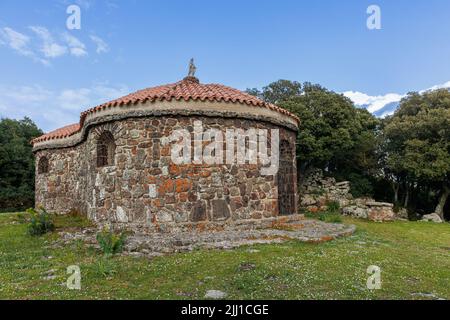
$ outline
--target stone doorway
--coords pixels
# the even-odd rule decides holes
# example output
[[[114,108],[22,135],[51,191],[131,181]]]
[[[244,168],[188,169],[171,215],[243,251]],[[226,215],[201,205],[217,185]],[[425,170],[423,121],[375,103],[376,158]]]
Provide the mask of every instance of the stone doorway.
[[[287,140],[282,140],[280,146],[280,156],[279,169],[277,177],[278,191],[279,215],[291,215],[296,213],[295,210],[296,206],[295,203],[296,199],[295,190],[295,185],[296,181],[294,181],[295,176],[294,173],[294,167],[293,163],[294,159],[293,150],[291,146]]]

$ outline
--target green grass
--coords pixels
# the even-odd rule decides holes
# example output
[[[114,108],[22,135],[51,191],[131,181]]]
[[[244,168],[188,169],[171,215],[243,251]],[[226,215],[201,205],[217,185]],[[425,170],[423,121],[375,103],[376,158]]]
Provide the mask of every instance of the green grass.
[[[326,211],[324,212],[311,213],[309,212],[304,212],[305,217],[310,219],[314,219],[329,223],[343,223],[344,220],[342,215],[341,214],[334,211]]]
[[[229,251],[197,251],[149,259],[118,256],[108,259],[103,258],[101,253],[78,242],[59,248],[51,248],[57,236],[56,232],[37,238],[26,235],[26,225],[18,221],[16,214],[0,214],[0,299],[201,299],[207,290],[214,289],[227,292],[230,299],[420,299],[424,297],[412,293],[432,294],[442,298],[450,299],[450,225],[416,222],[399,222],[380,224],[344,218],[344,222],[357,224],[358,230],[353,236],[322,244],[308,244],[297,242],[289,242],[282,244],[245,247]],[[67,279],[66,268],[71,265],[80,265],[82,276],[82,291],[68,290],[65,285]],[[371,264],[382,268],[382,290],[371,291],[366,288],[367,268]],[[87,223],[81,219],[58,217],[55,224],[61,228],[76,228]],[[53,269],[56,279],[44,280],[45,273]],[[254,268],[239,268],[244,265],[254,265]]]

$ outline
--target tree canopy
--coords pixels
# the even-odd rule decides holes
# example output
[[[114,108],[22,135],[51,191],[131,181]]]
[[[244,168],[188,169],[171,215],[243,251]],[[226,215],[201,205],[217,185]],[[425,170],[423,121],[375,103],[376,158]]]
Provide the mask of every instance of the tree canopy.
[[[351,100],[342,95],[328,90],[318,85],[307,83],[302,84],[285,80],[279,80],[263,88],[261,92],[254,89],[247,91],[269,102],[274,103],[294,113],[301,119],[301,123],[297,141],[297,156],[299,163],[299,175],[303,174],[312,168],[320,168],[336,176],[345,177],[350,180],[355,188],[354,193],[358,195],[371,194],[370,183],[367,179],[377,166],[376,147],[377,132],[379,120],[364,109],[356,108]]]
[[[18,210],[33,206],[34,200],[34,158],[30,141],[36,137],[42,135],[42,131],[27,117],[22,120],[0,119],[0,211],[14,210]]]
[[[430,187],[435,190],[441,195],[435,210],[442,218],[445,203],[450,194],[450,92],[445,89],[422,93],[411,93],[402,100],[399,108],[394,115],[385,120],[384,131],[384,147],[386,168],[391,175],[389,176],[396,184],[402,184],[406,193],[424,186]]]
[[[275,104],[278,104],[285,100],[289,99],[296,96],[300,96],[302,92],[302,87],[301,83],[295,81],[283,80],[279,80],[272,83],[265,87],[261,91],[255,88],[251,89],[247,89],[247,93],[254,95],[267,102]]]

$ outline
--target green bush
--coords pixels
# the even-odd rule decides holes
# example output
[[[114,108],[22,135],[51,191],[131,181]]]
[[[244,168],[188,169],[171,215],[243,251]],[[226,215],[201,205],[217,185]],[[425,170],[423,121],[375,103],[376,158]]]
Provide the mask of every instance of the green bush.
[[[342,217],[340,214],[332,213],[321,213],[320,215],[319,213],[318,219],[321,221],[329,223],[342,223],[343,221]]]
[[[22,211],[30,207],[34,207],[34,190],[35,160],[30,142],[32,139],[44,134],[28,117],[22,120],[2,119],[0,121],[0,212],[13,212]]]
[[[339,202],[335,201],[331,201],[326,204],[326,205],[328,208],[328,210],[329,212],[338,213],[340,209],[340,205]]]
[[[329,210],[328,211],[322,212],[313,213],[309,212],[308,211],[304,212],[305,217],[309,219],[314,219],[329,223],[342,223],[343,221],[342,215],[337,211],[333,211]]]
[[[41,208],[37,211],[31,208],[27,210],[31,217],[29,226],[27,230],[29,235],[36,236],[40,236],[50,232],[54,231],[55,227],[54,223],[50,215],[44,208]]]
[[[369,177],[367,177],[361,174],[355,173],[350,173],[347,178],[349,182],[350,180],[351,186],[351,193],[355,198],[364,197],[369,196],[367,197],[372,197],[374,193],[373,184]]]
[[[126,233],[117,234],[111,231],[107,230],[103,230],[103,231],[98,233],[96,237],[98,243],[104,255],[113,255],[122,252],[125,243],[126,237]]]
[[[24,213],[18,213],[15,218],[15,221],[19,222],[20,224],[24,224],[28,222],[28,220]]]
[[[116,266],[113,260],[109,259],[105,256],[103,256],[95,263],[94,268],[95,273],[99,276],[107,278],[112,276],[116,274],[117,272]]]
[[[91,221],[87,218],[87,215],[75,209],[71,209],[68,213],[63,216],[57,216],[55,219],[55,223],[58,228],[86,228],[91,227],[93,226]]]

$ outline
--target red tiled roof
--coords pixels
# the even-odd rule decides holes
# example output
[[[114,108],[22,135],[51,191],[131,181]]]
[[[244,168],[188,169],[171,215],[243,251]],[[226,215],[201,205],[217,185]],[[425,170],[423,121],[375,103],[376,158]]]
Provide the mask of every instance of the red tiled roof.
[[[55,139],[59,139],[71,136],[72,135],[80,130],[80,125],[81,124],[77,123],[75,124],[69,125],[59,129],[55,130],[37,138],[32,141],[32,143],[33,143],[50,140]]]
[[[254,96],[226,86],[218,84],[201,84],[196,77],[188,77],[176,83],[145,89],[106,103],[90,109],[81,114],[80,124],[75,124],[59,129],[33,140],[33,143],[54,139],[62,138],[70,136],[77,132],[82,128],[85,118],[89,114],[109,108],[120,106],[126,106],[139,103],[162,101],[182,100],[187,101],[191,100],[195,101],[226,102],[239,103],[257,107],[264,107],[292,117],[299,121],[298,117],[286,110],[265,102]]]

